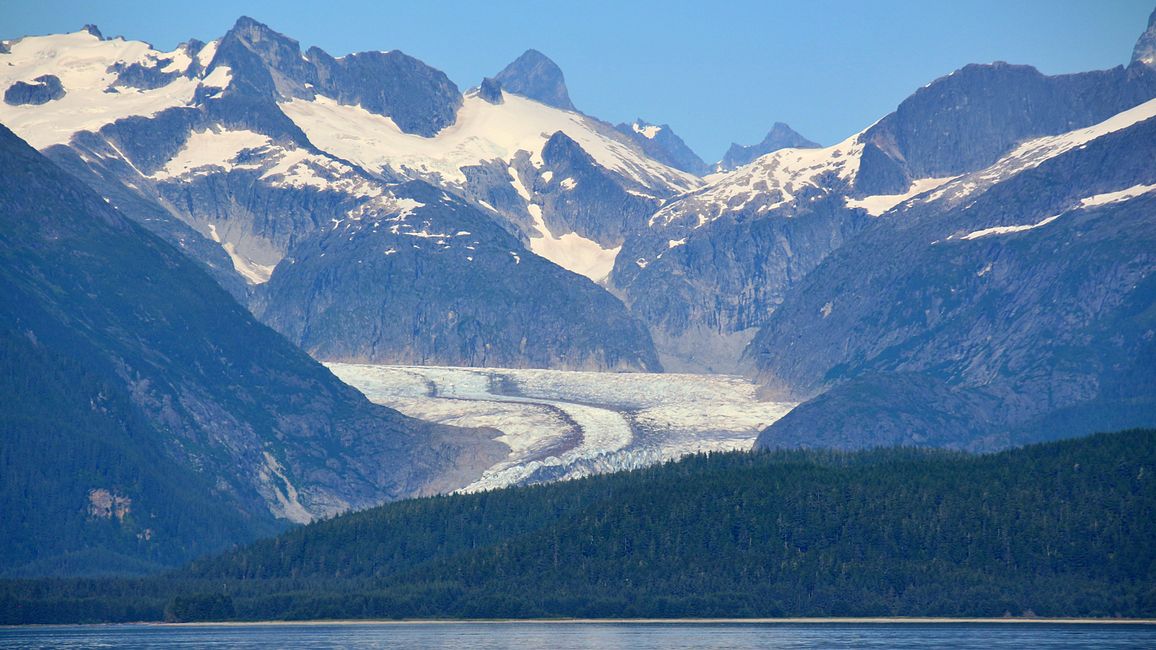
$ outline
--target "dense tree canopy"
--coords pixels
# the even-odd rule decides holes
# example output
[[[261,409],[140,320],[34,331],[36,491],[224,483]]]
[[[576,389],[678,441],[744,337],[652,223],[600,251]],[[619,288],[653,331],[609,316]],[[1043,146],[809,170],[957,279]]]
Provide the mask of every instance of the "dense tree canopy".
[[[161,618],[185,620],[207,618],[274,619],[389,617],[689,616],[904,615],[969,616],[1151,616],[1156,613],[1156,504],[1156,432],[1140,430],[1040,445],[984,456],[902,449],[850,453],[814,452],[733,453],[697,456],[649,469],[543,486],[405,501],[303,527],[160,578],[125,581],[9,582],[0,592],[0,621]]]

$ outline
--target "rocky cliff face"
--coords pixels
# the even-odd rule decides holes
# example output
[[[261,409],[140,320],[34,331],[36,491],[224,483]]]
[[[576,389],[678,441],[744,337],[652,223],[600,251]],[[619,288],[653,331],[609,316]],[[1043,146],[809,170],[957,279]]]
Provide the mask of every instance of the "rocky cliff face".
[[[358,53],[336,59],[315,46],[303,54],[297,42],[248,17],[242,17],[221,40],[207,69],[208,74],[219,68],[228,68],[231,78],[224,95],[254,102],[264,99],[275,101],[287,98],[311,99],[320,94],[342,104],[359,106],[369,112],[390,118],[402,132],[430,137],[454,122],[456,113],[461,104],[461,93],[444,73],[398,51]]]
[[[1147,29],[1141,36],[1134,47],[1131,62],[1138,63],[1151,67],[1156,66],[1156,10],[1154,10],[1149,19]]]
[[[569,111],[577,111],[569,96],[562,71],[553,61],[537,50],[529,49],[495,76],[494,80],[506,91],[523,96],[553,107]]]
[[[542,149],[542,166],[534,180],[533,191],[542,210],[545,226],[553,233],[571,232],[609,248],[621,246],[626,238],[645,229],[647,219],[662,203],[657,197],[647,196],[601,166],[576,142],[560,130],[551,136]]]
[[[14,83],[5,90],[4,97],[5,103],[16,106],[23,105],[41,105],[64,97],[65,91],[59,78],[53,75],[42,75],[29,82],[18,81]]]
[[[627,302],[633,313],[650,325],[659,341],[665,367],[699,371],[730,372],[746,369],[739,361],[744,345],[796,284],[831,252],[855,236],[869,221],[867,214],[846,208],[841,198],[825,198],[809,203],[807,210],[795,216],[776,218],[755,218],[743,213],[716,220],[705,227],[681,234],[678,239],[659,241],[631,240],[624,248],[615,272],[617,278],[633,278],[625,284]],[[721,338],[722,346],[712,345],[711,340]]]
[[[621,303],[595,284],[530,253],[522,243],[472,206],[422,182],[414,182],[393,190],[402,209],[346,220],[293,249],[261,292],[256,308],[258,316],[315,356],[333,360],[424,364],[610,370],[657,370],[659,366],[646,328],[627,313]]]
[[[0,180],[0,216],[5,234],[0,246],[0,309],[3,313],[3,382],[15,402],[4,413],[2,500],[9,526],[3,527],[4,570],[27,564],[32,571],[49,570],[69,554],[87,549],[110,571],[175,563],[274,530],[287,521],[297,522],[436,490],[478,474],[502,454],[492,431],[455,429],[417,421],[371,403],[287,341],[259,323],[182,254],[125,218],[102,198],[60,170],[5,129],[0,129],[0,155],[6,172]],[[113,518],[84,519],[93,490],[104,490],[132,506]],[[29,489],[45,496],[43,501],[27,499]]]
[[[1045,76],[1030,66],[999,64],[967,66],[920,89],[865,133],[864,139],[884,154],[864,161],[856,190],[865,195],[902,193],[913,179],[948,177],[988,166],[1025,139],[1065,132],[1094,124],[1156,95],[1156,71],[1143,65],[1067,75]]]

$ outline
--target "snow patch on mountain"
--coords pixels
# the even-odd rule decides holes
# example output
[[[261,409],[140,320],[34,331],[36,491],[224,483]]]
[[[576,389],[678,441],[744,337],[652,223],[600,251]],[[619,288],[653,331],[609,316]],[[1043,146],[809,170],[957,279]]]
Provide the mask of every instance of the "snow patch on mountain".
[[[650,124],[642,125],[636,122],[632,124],[633,131],[649,139],[654,139],[663,128],[659,126]]]
[[[529,152],[534,165],[541,166],[541,149],[552,134],[560,130],[573,139],[600,164],[646,187],[657,187],[680,193],[698,186],[698,179],[649,159],[622,140],[613,130],[585,116],[551,107],[519,96],[510,96],[501,104],[491,104],[476,96],[466,96],[454,124],[430,138],[402,132],[391,119],[319,95],[312,100],[296,99],[281,104],[282,109],[318,147],[374,171],[389,169],[416,177],[438,176],[445,182],[462,186],[467,179],[460,168],[494,160],[510,163],[518,151]]]
[[[222,89],[227,87],[231,81],[232,77],[232,71],[228,66],[222,65],[218,65],[202,80],[202,85],[206,87]]]
[[[790,204],[805,190],[829,193],[835,181],[850,185],[857,173],[863,149],[860,132],[831,147],[781,149],[763,156],[751,163],[726,174],[714,176],[707,186],[670,203],[650,218],[650,226],[668,226],[676,222],[683,222],[694,228],[702,227],[726,214],[751,209],[763,213]]]
[[[65,89],[64,97],[39,105],[11,105],[0,101],[0,121],[36,148],[42,149],[55,144],[67,144],[77,132],[96,130],[119,119],[134,116],[152,116],[168,108],[189,105],[201,80],[178,75],[165,85],[154,89],[142,89],[117,85],[118,74],[116,64],[155,66],[166,72],[185,72],[193,60],[181,46],[170,52],[156,51],[147,43],[119,38],[104,40],[85,30],[75,33],[30,37],[11,42],[9,53],[0,53],[0,89],[5,89],[18,82],[28,82],[43,75],[54,75],[60,79]]]
[[[1126,201],[1142,196],[1150,192],[1156,191],[1156,184],[1151,185],[1139,184],[1122,190],[1094,195],[1081,199],[1075,209],[1082,209]],[[1047,225],[1057,220],[1067,212],[1045,218],[1035,224],[992,227],[974,231],[958,237],[952,236],[947,239],[972,240],[990,236],[1017,233],[1036,229]]]
[[[540,236],[530,236],[529,241],[531,251],[570,271],[585,276],[598,284],[606,279],[612,269],[616,258],[621,249],[621,245],[611,248],[605,248],[596,242],[572,232],[557,236],[551,233],[544,220],[540,206],[531,203],[528,208],[533,220],[533,226]]]
[[[233,242],[223,241],[218,231],[216,224],[211,223],[207,225],[209,237],[212,241],[219,244],[230,258],[237,273],[243,277],[251,284],[257,285],[267,282],[277,264],[259,264],[238,252],[236,246]]]
[[[987,168],[971,174],[964,175],[952,182],[947,183],[926,197],[926,201],[945,201],[949,205],[957,204],[967,198],[1013,176],[1036,167],[1048,160],[1085,145],[1092,141],[1156,117],[1156,99],[1152,99],[1094,125],[1053,136],[1047,136],[1028,140]]]
[[[1017,233],[1036,229],[1047,225],[1058,219],[1063,214],[1051,216],[1033,224],[1008,226],[1000,226],[982,229],[968,233],[959,237],[949,237],[948,239],[972,240],[997,235],[1001,235]]]
[[[236,159],[243,151],[267,146],[270,142],[269,137],[247,130],[206,129],[201,131],[193,131],[180,151],[160,170],[151,176],[157,180],[167,180],[199,172],[208,173],[231,170]]]
[[[907,200],[924,193],[935,189],[957,177],[945,177],[943,178],[926,178],[913,181],[908,190],[901,194],[868,196],[856,199],[848,198],[844,200],[847,207],[864,209],[867,213],[873,216],[879,216]]]
[[[1091,207],[1126,201],[1143,195],[1151,192],[1156,191],[1156,184],[1147,185],[1143,184],[1139,184],[1122,190],[1094,195],[1081,199],[1080,202],[1081,207]]]

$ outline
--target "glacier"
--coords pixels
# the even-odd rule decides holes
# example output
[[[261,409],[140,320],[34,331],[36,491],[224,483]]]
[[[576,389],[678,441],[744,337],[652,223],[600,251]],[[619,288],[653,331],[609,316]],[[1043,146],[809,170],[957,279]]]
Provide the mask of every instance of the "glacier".
[[[360,390],[368,399],[420,419],[459,426],[495,428],[502,434],[496,439],[510,448],[507,457],[484,471],[481,477],[458,490],[467,492],[577,478],[600,473],[635,469],[696,453],[750,449],[759,432],[794,408],[794,403],[759,400],[755,385],[739,376],[653,373],[608,373],[552,370],[351,364],[331,362],[326,364],[340,379]]]

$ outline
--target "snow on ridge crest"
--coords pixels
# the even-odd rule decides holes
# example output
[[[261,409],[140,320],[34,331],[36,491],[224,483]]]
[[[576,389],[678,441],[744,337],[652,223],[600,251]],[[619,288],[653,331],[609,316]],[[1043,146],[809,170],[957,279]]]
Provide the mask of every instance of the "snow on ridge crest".
[[[1018,233],[1038,229],[1051,223],[1073,210],[1083,209],[1127,201],[1139,197],[1156,190],[1156,184],[1147,185],[1139,184],[1122,190],[1098,194],[1083,198],[1071,209],[1049,217],[1033,224],[991,227],[971,232],[961,236],[951,236],[946,239],[972,240],[995,235],[1000,235]]]
[[[904,193],[889,195],[878,195],[868,196],[856,199],[846,198],[844,203],[850,208],[862,208],[872,216],[880,216],[900,204],[907,200],[935,189],[959,177],[957,176],[950,177],[918,179],[912,182],[908,189]]]
[[[943,200],[955,205],[978,191],[985,190],[995,184],[1020,173],[1034,168],[1048,160],[1084,146],[1097,139],[1131,127],[1156,117],[1156,98],[1114,115],[1098,124],[1051,136],[1045,136],[1025,141],[988,168],[961,177],[944,185],[923,200],[930,202]]]
[[[552,134],[561,130],[574,140],[601,165],[647,187],[662,187],[678,193],[700,185],[700,179],[661,164],[640,154],[613,131],[582,115],[558,109],[518,96],[512,96],[500,105],[491,104],[476,96],[466,96],[455,122],[432,137],[403,133],[390,118],[319,95],[311,100],[295,98],[279,105],[318,147],[370,169],[392,168],[396,171],[410,170],[418,174],[439,175],[444,182],[457,185],[465,184],[465,176],[460,168],[488,161],[510,162],[518,151],[530,152],[533,163],[541,164],[541,151]]]
[[[827,192],[832,189],[827,184],[819,182],[820,177],[831,175],[850,186],[858,173],[863,147],[862,137],[865,131],[861,131],[839,143],[826,148],[788,148],[774,151],[732,171],[713,178],[707,186],[675,200],[651,217],[650,226],[668,226],[677,221],[690,219],[692,227],[698,228],[719,218],[725,214],[740,211],[755,203],[760,214],[784,206],[796,200],[798,194],[808,189]]]
[[[55,144],[67,144],[77,132],[96,130],[119,119],[132,116],[152,116],[166,109],[190,104],[201,80],[185,76],[193,61],[184,44],[169,52],[156,51],[148,43],[118,38],[103,40],[84,30],[75,33],[28,37],[12,42],[8,53],[0,54],[0,87],[5,89],[19,81],[28,82],[42,75],[54,75],[60,79],[65,91],[64,96],[44,104],[13,106],[0,101],[0,121],[36,148],[42,149]],[[117,64],[153,67],[165,60],[172,60],[159,69],[165,73],[180,73],[164,86],[146,90],[118,85]]]

